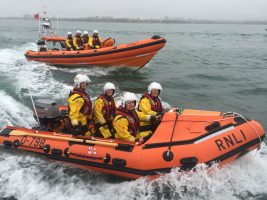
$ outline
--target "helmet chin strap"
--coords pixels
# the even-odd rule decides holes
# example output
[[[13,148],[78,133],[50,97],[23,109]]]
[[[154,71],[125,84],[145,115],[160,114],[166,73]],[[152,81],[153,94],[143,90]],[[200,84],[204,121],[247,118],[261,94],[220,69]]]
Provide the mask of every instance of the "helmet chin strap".
[[[134,108],[132,109],[133,111],[136,106],[136,100],[134,100]],[[127,108],[126,104],[127,104],[125,101],[125,108]],[[129,110],[128,108],[127,110]]]
[[[75,88],[76,87],[79,89],[86,90],[86,89],[88,85],[88,83],[84,82],[79,83],[81,84],[75,84]],[[81,85],[82,83],[86,83],[86,88],[82,88]]]
[[[159,94],[157,96],[153,96],[150,92],[150,95],[154,98],[159,97],[160,93],[159,91]]]
[[[103,93],[108,96],[113,96],[115,94],[115,90],[113,89],[111,90],[113,91],[112,95],[108,95],[107,92],[109,90],[107,90]]]

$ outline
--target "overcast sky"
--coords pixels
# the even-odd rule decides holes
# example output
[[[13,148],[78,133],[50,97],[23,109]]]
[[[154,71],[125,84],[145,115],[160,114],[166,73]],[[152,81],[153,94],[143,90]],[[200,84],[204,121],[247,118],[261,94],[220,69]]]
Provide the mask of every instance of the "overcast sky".
[[[236,20],[267,20],[267,0],[0,0],[0,17],[15,16],[21,16],[25,14],[32,14],[37,13],[42,10],[42,6],[46,5],[49,16],[68,17],[109,16],[113,17],[146,18],[163,18],[166,16],[173,18],[198,19],[213,19]]]

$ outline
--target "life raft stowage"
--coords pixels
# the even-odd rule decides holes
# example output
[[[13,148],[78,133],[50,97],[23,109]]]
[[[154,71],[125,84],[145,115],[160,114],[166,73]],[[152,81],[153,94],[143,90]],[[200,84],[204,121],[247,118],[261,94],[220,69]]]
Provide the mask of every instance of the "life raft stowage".
[[[86,137],[75,137],[71,135],[60,133],[40,131],[30,129],[13,127],[9,126],[3,128],[0,134],[0,143],[2,146],[39,153],[53,159],[59,160],[74,164],[83,168],[130,178],[136,178],[144,176],[152,176],[164,173],[170,172],[172,168],[178,167],[182,170],[192,169],[198,164],[204,163],[210,165],[214,162],[218,162],[222,164],[228,163],[239,158],[248,152],[258,148],[265,136],[262,126],[257,121],[246,119],[234,113],[224,113],[208,111],[192,110],[185,109],[181,114],[174,112],[169,112],[165,113],[162,121],[151,138],[142,145],[138,145],[120,140]]]
[[[110,47],[114,45],[115,43],[115,39],[111,38],[108,38],[102,42],[102,47],[101,45],[102,48],[106,47]]]
[[[128,67],[139,68],[145,66],[156,54],[159,50],[165,46],[166,41],[164,38],[157,36],[153,36],[153,37],[138,41],[120,45],[114,46],[112,45],[115,43],[114,39],[110,38],[104,41],[102,48],[98,49],[94,49],[71,51],[56,50],[42,51],[32,51],[30,50],[25,53],[25,57],[29,60],[43,62],[57,66],[72,67],[101,66],[107,67],[111,66],[120,67]],[[64,42],[62,37],[55,38],[47,37],[43,40],[54,42],[60,42],[61,44]]]

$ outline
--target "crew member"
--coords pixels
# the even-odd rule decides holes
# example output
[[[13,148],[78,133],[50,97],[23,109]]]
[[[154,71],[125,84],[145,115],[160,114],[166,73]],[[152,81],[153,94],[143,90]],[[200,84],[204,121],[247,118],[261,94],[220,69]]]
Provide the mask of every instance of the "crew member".
[[[75,50],[75,47],[73,41],[72,33],[70,32],[68,32],[67,35],[67,37],[65,41],[67,48],[68,52],[69,51]]]
[[[91,49],[97,49],[101,47],[102,45],[102,39],[99,37],[98,32],[99,31],[95,30],[93,32],[93,37],[92,35],[89,39],[89,45]]]
[[[163,114],[163,108],[160,97],[159,96],[162,90],[162,86],[158,83],[157,82],[153,82],[149,84],[148,88],[148,92],[144,94],[141,98],[139,102],[138,110],[144,113],[145,114],[153,116],[159,116],[159,119]],[[159,124],[148,122],[141,122],[141,129],[144,130],[151,130],[154,132],[158,125]]]
[[[89,48],[89,35],[88,31],[84,31],[82,37],[82,38],[84,49],[88,50]]]
[[[84,135],[89,136],[92,134],[89,130],[90,123],[92,118],[92,104],[89,95],[86,91],[87,88],[89,83],[91,82],[88,76],[80,74],[77,74],[74,79],[74,83],[75,85],[74,89],[70,92],[68,100],[69,112],[69,117],[71,121],[73,128],[72,134],[75,135]]]
[[[115,131],[113,127],[113,120],[115,116],[116,108],[115,102],[113,96],[115,92],[115,85],[112,83],[108,82],[104,85],[103,90],[103,94],[100,95],[96,100],[93,107],[94,119],[96,134],[94,135],[101,137],[108,138],[112,137],[113,139],[115,136]]]
[[[157,117],[149,115],[147,115],[141,112],[135,110],[135,109],[137,98],[135,94],[128,92],[126,92],[123,97],[122,104],[117,110],[116,113],[116,117],[115,117],[113,122],[114,128],[116,131],[115,137],[118,139],[121,139],[133,142],[138,142],[139,144],[144,142],[148,139],[150,138],[152,132],[150,131],[145,131],[141,132],[140,129],[140,121],[153,121],[157,120]]]
[[[73,39],[73,43],[77,51],[78,50],[83,50],[84,48],[82,39],[81,35],[81,31],[79,30],[77,30],[76,33],[75,37]]]

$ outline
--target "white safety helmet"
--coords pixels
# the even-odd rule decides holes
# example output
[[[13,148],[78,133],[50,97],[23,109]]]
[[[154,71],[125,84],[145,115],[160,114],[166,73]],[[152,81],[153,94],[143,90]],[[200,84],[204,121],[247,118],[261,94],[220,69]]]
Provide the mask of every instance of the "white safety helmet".
[[[128,101],[135,101],[135,105],[136,105],[137,97],[134,93],[128,92],[126,92],[123,96],[122,103],[122,107],[124,107],[125,108],[127,100]]]
[[[68,32],[67,35],[72,35],[72,32]]]
[[[103,91],[106,92],[108,90],[114,90],[115,93],[115,85],[113,83],[109,82],[108,82],[104,84],[106,85],[103,86]]]
[[[96,32],[98,35],[98,30],[93,30],[94,35]]]
[[[160,90],[160,93],[162,91],[162,87],[161,84],[160,84],[156,82],[153,82],[149,84],[148,89],[148,93],[150,94],[152,89]]]
[[[77,74],[74,79],[74,83],[76,87],[80,88],[80,84],[84,82],[89,83],[92,81],[90,79],[87,75]]]
[[[84,31],[83,34],[84,35],[88,35],[89,34],[88,31]]]
[[[77,35],[78,33],[81,34],[81,32],[82,31],[78,30],[76,32]]]

